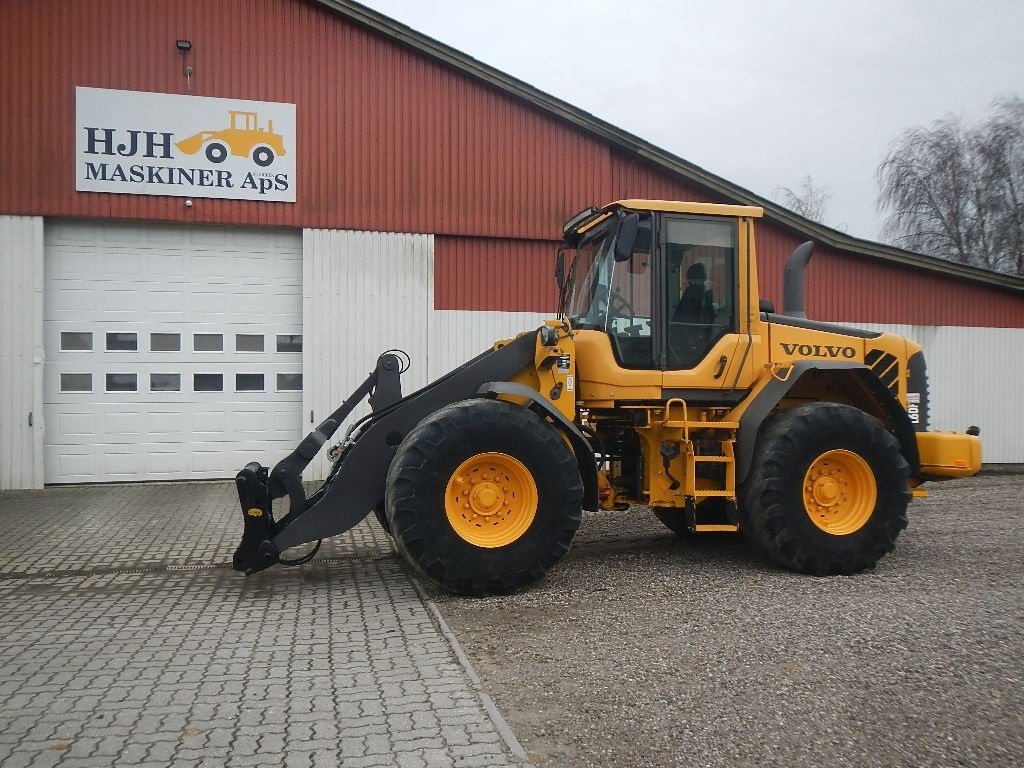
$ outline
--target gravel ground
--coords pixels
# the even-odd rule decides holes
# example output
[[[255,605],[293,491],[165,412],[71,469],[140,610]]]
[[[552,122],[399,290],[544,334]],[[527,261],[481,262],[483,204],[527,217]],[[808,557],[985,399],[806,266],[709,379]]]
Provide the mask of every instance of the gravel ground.
[[[851,577],[814,578],[783,572],[763,563],[734,535],[687,543],[673,537],[646,509],[586,515],[572,552],[538,586],[512,597],[473,600],[431,593],[489,691],[534,763],[545,768],[595,766],[1024,766],[1024,581],[1021,525],[1023,476],[1002,474],[931,485],[932,497],[911,504],[910,523],[895,549],[873,572]]]

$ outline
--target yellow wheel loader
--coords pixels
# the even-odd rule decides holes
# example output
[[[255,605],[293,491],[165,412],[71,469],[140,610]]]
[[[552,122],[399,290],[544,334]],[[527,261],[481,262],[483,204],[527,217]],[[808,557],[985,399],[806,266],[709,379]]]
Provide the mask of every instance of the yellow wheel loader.
[[[507,594],[540,578],[568,551],[584,510],[649,507],[668,528],[682,535],[738,530],[762,555],[784,568],[815,575],[850,574],[874,567],[907,525],[907,505],[925,481],[974,475],[982,464],[977,427],[958,434],[930,432],[925,360],[919,346],[905,338],[806,319],[803,309],[803,275],[813,244],[799,246],[785,267],[783,312],[758,296],[754,227],[763,210],[754,207],[647,200],[626,200],[583,211],[567,221],[554,267],[560,294],[557,316],[538,329],[506,340],[417,392],[401,395],[402,356],[385,352],[361,387],[274,469],[251,462],[236,476],[245,530],[233,566],[247,573],[310,559],[283,560],[284,550],[345,532],[374,511],[412,567],[450,592],[473,595]],[[300,474],[366,396],[373,411],[350,425],[332,452],[335,462],[324,485],[307,499]],[[273,516],[272,500],[288,497],[288,514]]]

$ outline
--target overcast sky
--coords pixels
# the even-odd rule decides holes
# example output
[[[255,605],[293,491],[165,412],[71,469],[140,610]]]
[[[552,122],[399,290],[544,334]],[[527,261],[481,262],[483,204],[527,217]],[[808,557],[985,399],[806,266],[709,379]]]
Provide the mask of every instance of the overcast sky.
[[[909,127],[927,124],[951,112],[973,123],[985,115],[997,95],[1024,94],[1024,0],[989,0],[978,4],[949,0],[861,0],[855,3],[826,0],[677,0],[515,0],[506,3],[483,0],[361,0],[374,9],[760,195],[779,201],[779,186],[798,190],[805,175],[832,193],[826,208],[826,223],[860,237],[877,239],[881,219],[876,210],[877,187],[874,172],[892,140]]]

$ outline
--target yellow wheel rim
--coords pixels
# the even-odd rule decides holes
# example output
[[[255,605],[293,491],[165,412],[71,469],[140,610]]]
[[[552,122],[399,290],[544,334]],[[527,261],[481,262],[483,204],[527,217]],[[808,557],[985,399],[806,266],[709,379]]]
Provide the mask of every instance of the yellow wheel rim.
[[[803,498],[806,511],[812,522],[820,529],[830,534],[839,536],[852,534],[860,530],[872,516],[877,500],[877,486],[873,473],[865,460],[855,453],[843,450],[831,450],[821,455],[810,466],[805,476],[803,486]]]
[[[445,507],[448,520],[455,532],[464,540],[479,547],[495,548],[507,545],[517,540],[528,530],[536,515],[538,498],[537,487],[531,473],[520,461],[506,454],[489,452],[476,455],[464,461],[453,473],[445,490]]]

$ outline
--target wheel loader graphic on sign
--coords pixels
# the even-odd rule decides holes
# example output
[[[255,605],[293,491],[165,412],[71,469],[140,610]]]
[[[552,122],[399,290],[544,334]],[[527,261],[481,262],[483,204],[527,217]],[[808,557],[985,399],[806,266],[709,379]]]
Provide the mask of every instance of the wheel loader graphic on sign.
[[[258,127],[257,114],[253,112],[229,111],[230,127],[219,131],[202,131],[175,144],[185,154],[194,155],[205,145],[205,156],[211,163],[222,163],[230,154],[240,157],[250,157],[257,166],[266,167],[272,164],[275,158],[286,154],[282,135],[273,132],[273,122],[268,120],[265,129]]]

